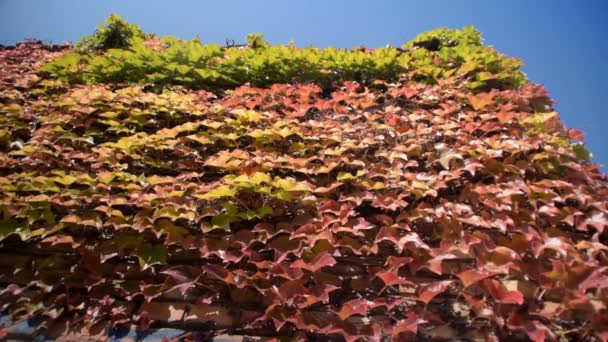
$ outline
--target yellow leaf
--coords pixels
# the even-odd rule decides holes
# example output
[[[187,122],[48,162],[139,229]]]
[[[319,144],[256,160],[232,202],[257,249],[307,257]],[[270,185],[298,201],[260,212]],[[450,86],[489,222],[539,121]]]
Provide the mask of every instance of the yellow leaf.
[[[547,121],[557,116],[557,112],[552,112],[548,113],[538,113],[528,117],[522,120],[523,123],[536,124],[542,124]]]
[[[206,200],[219,198],[224,197],[231,197],[235,195],[236,195],[236,191],[230,187],[223,185],[222,185],[202,195],[194,194],[193,196],[196,198]]]
[[[241,121],[248,122],[255,122],[259,120],[262,116],[262,115],[255,111],[243,109],[237,109],[232,111],[232,112],[238,116]]]
[[[288,192],[303,191],[310,191],[310,188],[304,184],[296,182],[295,180],[291,179],[284,179],[277,177],[275,177],[275,179],[272,185],[277,188],[279,188],[283,190]]]
[[[170,183],[174,181],[174,178],[170,177],[162,177],[155,175],[154,175],[147,178],[147,182],[151,185],[154,185],[166,183]]]
[[[337,177],[337,180],[340,181],[346,180],[355,179],[364,175],[368,172],[367,171],[363,169],[360,170],[359,169],[355,175],[350,174],[352,173],[344,172],[340,172]]]
[[[207,144],[211,144],[213,143],[208,137],[201,135],[202,136],[193,135],[189,135],[185,137],[196,142],[197,142],[203,145]]]

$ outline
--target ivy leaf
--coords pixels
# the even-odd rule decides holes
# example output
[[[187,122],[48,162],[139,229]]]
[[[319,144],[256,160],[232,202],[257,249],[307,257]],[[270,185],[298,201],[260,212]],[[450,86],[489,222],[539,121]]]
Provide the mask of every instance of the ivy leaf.
[[[481,93],[477,95],[471,95],[467,97],[468,100],[471,105],[474,109],[478,111],[494,103],[494,94],[492,93]]]
[[[584,134],[582,131],[575,129],[570,128],[567,132],[568,132],[568,137],[571,139],[577,140],[582,142],[586,139],[584,139]]]
[[[140,267],[144,270],[154,265],[163,265],[167,264],[167,252],[166,247],[162,245],[143,244],[137,249],[137,254],[139,261]]]
[[[74,183],[79,179],[70,175],[65,175],[63,176],[54,178],[53,180],[58,183],[59,183],[65,186],[69,186]]]
[[[449,280],[441,281],[434,282],[424,286],[420,289],[418,299],[426,304],[427,304],[436,296],[441,293],[446,291],[455,281]]]
[[[222,185],[206,193],[201,195],[199,194],[193,194],[193,197],[200,199],[206,200],[210,200],[225,197],[232,197],[236,195],[237,191],[234,189],[230,187],[223,185]]]
[[[290,192],[306,191],[310,191],[310,189],[307,185],[300,183],[299,183],[292,179],[284,179],[276,177],[272,185],[285,191]]]
[[[387,287],[395,285],[410,285],[414,286],[415,284],[408,280],[400,277],[395,273],[393,272],[380,272],[376,274],[376,278],[377,277],[381,279],[385,285],[381,292],[383,292]]]
[[[320,269],[327,266],[332,266],[336,264],[336,260],[327,252],[323,252],[313,257],[308,263],[301,259],[296,260],[290,267],[296,268],[300,268],[308,270],[314,273],[315,272]]]
[[[505,304],[513,304],[522,305],[524,301],[524,298],[522,293],[516,290],[508,291],[506,287],[499,281],[494,279],[483,279],[482,282],[482,286],[497,302]]]
[[[469,269],[456,275],[461,281],[465,288],[479,281],[493,276],[499,274],[499,272],[495,272],[484,270]]]
[[[362,170],[358,170],[354,176],[353,174],[346,172],[340,172],[337,177],[338,182],[339,181],[356,179],[366,174],[367,172],[366,170],[360,169]]]
[[[186,138],[197,142],[201,144],[202,145],[209,145],[213,143],[213,141],[206,136],[204,135],[187,135]]]
[[[419,317],[414,311],[409,311],[405,320],[397,322],[392,331],[393,337],[396,337],[403,333],[410,333],[414,335],[418,333],[418,326],[422,324],[428,323],[427,321]]]
[[[539,125],[544,123],[554,118],[558,115],[556,112],[551,112],[547,113],[537,113],[533,115],[529,116],[522,120],[522,123],[533,124]]]
[[[605,274],[608,269],[607,265],[594,270],[588,277],[579,284],[579,291],[584,293],[587,289],[591,288],[595,288],[600,289],[608,288],[608,275]]]
[[[256,210],[249,210],[237,214],[239,218],[241,218],[245,220],[250,220],[258,218],[262,218],[273,213],[273,209],[268,206],[264,206]]]
[[[23,108],[19,105],[15,103],[12,103],[1,108],[3,110],[9,113],[14,114],[20,112],[22,109]]]
[[[449,150],[450,151],[443,152],[440,157],[439,161],[443,168],[447,170],[451,169],[450,168],[450,161],[453,159],[461,159],[462,161],[462,155],[456,152]]]
[[[116,178],[116,174],[112,172],[102,171],[97,174],[97,179],[101,182],[105,184],[109,184]]]
[[[211,220],[210,225],[204,225],[206,226],[204,230],[206,232],[216,229],[219,229],[229,231],[230,229],[230,223],[234,220],[233,216],[232,216],[225,214],[218,214],[220,215],[213,216]]]
[[[237,109],[232,111],[232,113],[236,114],[241,122],[255,122],[259,121],[262,117],[262,115],[257,112],[250,110],[241,109]]]
[[[583,160],[586,161],[590,161],[593,157],[592,153],[588,151],[582,143],[574,143],[573,145],[572,143],[572,148],[575,154],[577,159]]]
[[[171,183],[175,181],[172,177],[160,177],[156,175],[151,175],[153,176],[148,177],[146,181],[152,186],[160,184]]]
[[[338,317],[342,320],[346,320],[349,316],[356,315],[366,316],[368,309],[368,301],[364,299],[355,299],[347,302],[342,305],[342,307],[338,313]]]
[[[0,241],[4,240],[7,237],[14,234],[19,236],[23,242],[30,237],[31,233],[29,225],[26,223],[21,223],[14,221],[8,221],[6,222],[0,222]]]

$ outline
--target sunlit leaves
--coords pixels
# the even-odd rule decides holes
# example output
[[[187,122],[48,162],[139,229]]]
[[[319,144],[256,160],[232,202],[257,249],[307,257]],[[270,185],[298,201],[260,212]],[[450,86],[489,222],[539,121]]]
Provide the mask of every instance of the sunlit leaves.
[[[558,113],[554,112],[549,112],[551,113],[537,113],[526,118],[521,121],[524,123],[535,125],[540,125],[551,119],[556,117]]]
[[[453,77],[457,66],[463,64],[458,71],[471,77],[470,88],[477,89],[492,83],[507,88],[516,87],[527,82],[519,69],[521,63],[514,59],[503,56],[491,48],[482,45],[480,33],[469,26],[461,30],[440,29],[424,33],[405,45],[407,53],[391,47],[347,50],[331,48],[299,48],[283,45],[271,46],[261,38],[260,34],[248,35],[249,45],[243,49],[223,49],[217,44],[202,45],[199,40],[181,41],[171,37],[158,37],[142,32],[140,28],[112,14],[107,20],[105,26],[101,25],[95,34],[82,39],[78,46],[108,51],[99,54],[69,53],[44,68],[61,79],[76,82],[124,82],[162,84],[185,84],[197,88],[224,87],[247,83],[266,85],[293,81],[300,82],[315,82],[326,85],[333,81],[340,81],[376,79],[394,80],[398,75],[408,73],[414,77],[429,83],[435,83],[440,79]],[[431,51],[420,47],[420,40],[426,37],[440,41],[439,46]],[[300,117],[306,114],[307,110],[294,110],[289,117]],[[405,93],[396,92],[394,96],[412,97],[410,90]]]
[[[223,185],[203,194],[195,194],[194,197],[206,200],[215,199],[223,197],[230,197],[234,196],[237,192],[236,190],[228,186],[224,185]]]

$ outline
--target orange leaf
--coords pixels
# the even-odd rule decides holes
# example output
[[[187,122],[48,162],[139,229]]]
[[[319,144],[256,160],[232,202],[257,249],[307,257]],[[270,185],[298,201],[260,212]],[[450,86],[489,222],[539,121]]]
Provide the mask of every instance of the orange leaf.
[[[467,97],[467,98],[469,102],[475,110],[480,110],[488,106],[489,105],[494,103],[493,96],[494,98],[494,94],[490,93],[479,93],[481,94],[470,96]]]

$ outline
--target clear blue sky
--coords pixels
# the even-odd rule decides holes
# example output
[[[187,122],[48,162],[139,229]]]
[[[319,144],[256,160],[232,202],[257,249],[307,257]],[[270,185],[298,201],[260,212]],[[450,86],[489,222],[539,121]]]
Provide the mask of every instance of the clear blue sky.
[[[597,162],[608,166],[608,56],[608,1],[523,0],[495,1],[486,0],[348,1],[317,0],[313,1],[264,0],[252,1],[156,1],[114,0],[92,1],[66,0],[43,1],[29,0],[0,0],[0,43],[12,43],[30,37],[56,42],[73,41],[94,31],[97,24],[114,12],[139,25],[146,31],[177,36],[181,38],[191,38],[198,34],[203,42],[224,43],[227,37],[241,43],[248,32],[262,32],[271,43],[285,43],[294,38],[297,45],[352,47],[360,45],[378,47],[390,43],[398,46],[421,32],[443,26],[458,28],[471,24],[482,30],[486,42],[505,54],[523,59],[526,65],[524,70],[532,81],[544,84],[558,102],[556,107],[567,126],[586,132],[587,144]]]

